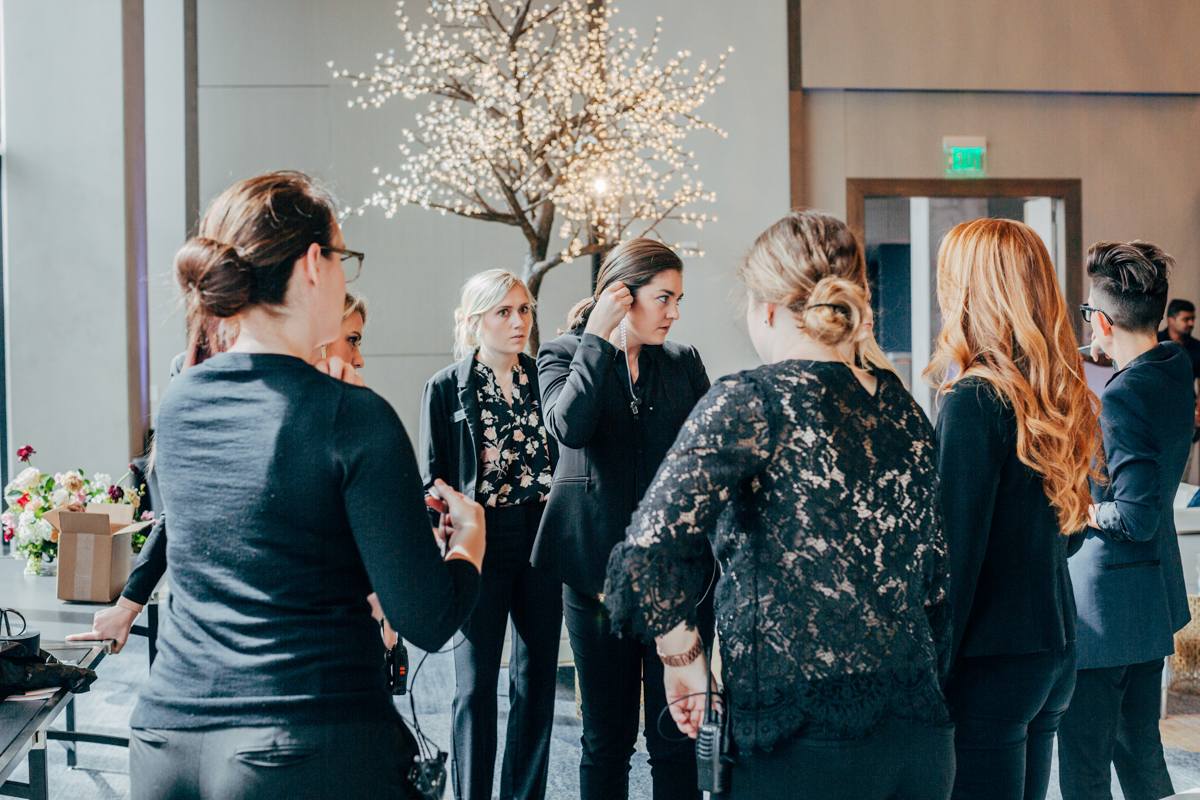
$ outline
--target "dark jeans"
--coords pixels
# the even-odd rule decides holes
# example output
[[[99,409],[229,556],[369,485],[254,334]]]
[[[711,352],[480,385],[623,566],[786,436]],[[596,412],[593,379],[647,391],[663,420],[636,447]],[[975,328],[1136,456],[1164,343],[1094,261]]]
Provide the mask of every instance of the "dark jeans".
[[[603,605],[596,599],[563,586],[563,608],[574,657],[582,705],[583,726],[580,783],[580,800],[625,800],[628,796],[628,774],[637,736],[640,693],[644,691],[645,735],[652,776],[653,800],[699,799],[693,740],[682,735],[668,713],[659,725],[659,717],[666,705],[663,670],[653,643],[645,644],[631,637],[619,638],[611,633],[610,619]],[[711,593],[701,608],[699,627],[706,642],[712,643],[713,619]]]
[[[131,800],[323,800],[334,797],[398,800],[409,798],[404,777],[411,764],[401,764],[402,743],[399,719],[389,722],[294,726],[232,727],[189,730],[133,729],[130,740],[130,769]]]
[[[1060,786],[1064,800],[1100,800],[1111,797],[1111,763],[1115,768],[1126,800],[1155,800],[1175,794],[1165,763],[1159,728],[1163,658],[1133,665],[1078,671],[1074,698],[1058,732]]]
[[[497,683],[509,614],[514,625],[509,665],[509,714],[499,796],[503,800],[540,800],[545,796],[554,708],[559,643],[562,624],[561,583],[529,565],[529,555],[544,503],[486,509],[487,543],[478,604],[455,638],[456,693],[453,703],[453,786],[457,800],[491,800],[497,741]]]
[[[758,749],[739,754],[731,774],[727,800],[914,800],[947,800],[950,796],[955,770],[954,731],[952,726],[932,727],[903,720],[888,719],[872,734],[860,740],[793,738],[781,742],[768,753]]]
[[[1055,732],[1071,700],[1075,679],[1075,648],[1072,642],[1064,653],[1044,652],[957,658],[944,691],[956,726],[955,743],[957,765],[953,800],[1044,800],[1048,787]]]

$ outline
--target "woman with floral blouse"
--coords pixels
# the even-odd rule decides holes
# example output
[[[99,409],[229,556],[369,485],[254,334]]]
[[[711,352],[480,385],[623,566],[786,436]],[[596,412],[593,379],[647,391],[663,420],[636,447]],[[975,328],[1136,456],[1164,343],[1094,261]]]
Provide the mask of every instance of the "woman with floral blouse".
[[[716,591],[717,623],[733,740],[738,748],[727,798],[812,798],[816,800],[946,800],[954,777],[953,731],[939,683],[948,665],[952,628],[948,598],[948,563],[938,510],[937,452],[931,427],[874,342],[862,248],[842,221],[815,212],[793,212],[762,234],[737,274],[750,295],[746,323],[764,366],[718,380],[690,415],[609,561],[605,602],[615,627],[657,641],[671,713],[682,730],[695,737],[704,707],[709,665],[695,625],[695,604],[705,592],[704,557],[713,545],[722,569]]]
[[[456,311],[455,346],[459,362],[439,372],[426,385],[422,405],[418,458],[427,491],[438,478],[485,506],[488,547],[484,562],[479,603],[455,639],[456,694],[453,705],[452,772],[455,797],[459,800],[491,800],[497,741],[497,682],[507,624],[511,615],[514,633],[510,662],[510,709],[500,791],[501,800],[540,800],[545,796],[562,612],[560,582],[530,565],[530,554],[549,492],[556,453],[543,421],[536,363],[524,352],[532,322],[533,303],[525,286],[513,273],[496,269],[476,274],[464,286],[460,308]],[[432,512],[435,528],[442,523],[437,512]]]

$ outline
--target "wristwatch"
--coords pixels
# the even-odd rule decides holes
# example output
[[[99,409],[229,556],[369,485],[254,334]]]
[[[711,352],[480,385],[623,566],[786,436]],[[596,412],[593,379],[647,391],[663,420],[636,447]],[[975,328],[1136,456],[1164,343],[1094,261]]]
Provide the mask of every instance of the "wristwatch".
[[[703,651],[703,642],[701,637],[697,636],[695,643],[688,651],[682,654],[672,655],[667,655],[662,652],[656,644],[656,651],[661,661],[665,666],[674,667],[681,667],[686,666],[694,662]]]

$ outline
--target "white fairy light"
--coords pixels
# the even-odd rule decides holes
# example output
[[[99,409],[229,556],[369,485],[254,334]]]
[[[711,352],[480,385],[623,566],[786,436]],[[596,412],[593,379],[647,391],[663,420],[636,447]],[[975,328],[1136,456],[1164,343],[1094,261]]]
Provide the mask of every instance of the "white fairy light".
[[[715,198],[695,176],[694,153],[681,145],[690,131],[704,128],[725,137],[725,132],[697,117],[697,111],[722,83],[726,54],[688,69],[689,50],[682,50],[664,62],[657,62],[661,17],[647,46],[639,46],[636,29],[611,27],[615,10],[591,0],[559,0],[536,6],[531,0],[424,0],[424,23],[411,19],[402,0],[395,11],[404,46],[376,54],[376,66],[367,73],[332,68],[334,77],[366,88],[350,105],[378,108],[393,97],[431,99],[411,129],[401,130],[399,170],[377,179],[379,188],[363,205],[381,207],[388,218],[405,204],[519,227],[530,245],[523,274],[536,298],[544,274],[559,263],[605,250],[633,235],[658,235],[655,227],[667,219],[699,227],[715,218],[683,211],[686,206]],[[555,233],[568,244],[556,250],[551,246]]]

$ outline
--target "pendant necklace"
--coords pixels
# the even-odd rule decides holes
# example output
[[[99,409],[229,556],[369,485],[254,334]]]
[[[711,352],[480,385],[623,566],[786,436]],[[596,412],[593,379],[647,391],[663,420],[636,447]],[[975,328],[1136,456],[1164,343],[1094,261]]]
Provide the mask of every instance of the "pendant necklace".
[[[632,378],[632,371],[627,349],[627,341],[625,320],[622,320],[620,324],[621,347],[627,366],[627,377],[629,382],[630,392],[633,398],[630,404],[631,412],[636,420],[639,416],[639,408],[641,404],[641,399],[636,395]]]

